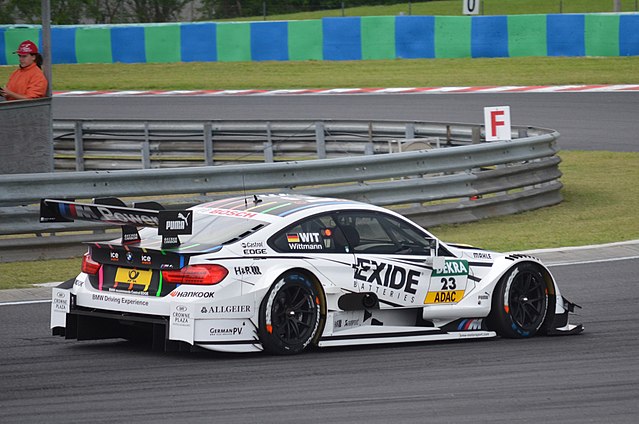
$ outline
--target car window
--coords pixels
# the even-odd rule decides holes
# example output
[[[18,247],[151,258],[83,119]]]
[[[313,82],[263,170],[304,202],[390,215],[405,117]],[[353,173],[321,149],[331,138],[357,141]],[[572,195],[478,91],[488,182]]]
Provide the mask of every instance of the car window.
[[[341,229],[350,228],[356,230],[357,235],[352,237],[358,241],[352,243],[355,253],[393,254],[430,255],[431,241],[425,235],[409,224],[392,216],[383,214],[366,212],[338,214],[337,221]]]
[[[333,218],[329,214],[322,215],[305,219],[296,223],[275,235],[270,244],[276,250],[282,252],[295,252],[348,253],[350,249],[345,236],[339,228]]]

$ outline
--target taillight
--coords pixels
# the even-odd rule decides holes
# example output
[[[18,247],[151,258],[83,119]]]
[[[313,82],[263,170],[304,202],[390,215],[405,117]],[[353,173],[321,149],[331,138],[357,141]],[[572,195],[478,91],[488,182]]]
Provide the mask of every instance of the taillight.
[[[195,265],[187,266],[179,270],[166,270],[162,271],[163,280],[168,283],[177,284],[206,285],[212,285],[217,284],[223,280],[228,274],[228,270],[222,266],[214,264],[204,264],[202,265]]]
[[[101,264],[97,262],[93,261],[89,253],[85,253],[82,259],[81,271],[85,273],[93,275],[97,274],[100,268]]]

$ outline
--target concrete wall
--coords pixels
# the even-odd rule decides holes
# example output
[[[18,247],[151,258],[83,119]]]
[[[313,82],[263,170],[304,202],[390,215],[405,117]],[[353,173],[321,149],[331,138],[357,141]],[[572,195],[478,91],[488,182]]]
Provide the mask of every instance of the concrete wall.
[[[6,102],[0,102],[0,174],[34,173],[53,172],[53,148],[51,118],[51,97],[42,99]]]

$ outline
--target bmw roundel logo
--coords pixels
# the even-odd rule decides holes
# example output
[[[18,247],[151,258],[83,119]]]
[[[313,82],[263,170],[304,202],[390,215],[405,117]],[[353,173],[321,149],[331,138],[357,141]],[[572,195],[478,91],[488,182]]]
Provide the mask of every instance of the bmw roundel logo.
[[[127,252],[126,256],[126,260],[129,262],[131,262],[133,260],[133,256],[132,252]]]

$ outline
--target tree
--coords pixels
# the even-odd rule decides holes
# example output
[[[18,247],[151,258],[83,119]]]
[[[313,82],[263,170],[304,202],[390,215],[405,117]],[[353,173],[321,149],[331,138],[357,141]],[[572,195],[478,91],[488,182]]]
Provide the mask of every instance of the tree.
[[[137,22],[168,22],[177,20],[185,5],[193,0],[127,0],[127,4],[132,11]]]
[[[14,23],[13,17],[14,13],[14,3],[10,0],[0,0],[0,24],[9,24]]]
[[[125,0],[84,0],[85,8],[85,13],[87,20],[91,21],[97,24],[106,24],[127,22],[128,18],[128,15],[125,9]]]
[[[51,23],[55,25],[73,24],[77,24],[83,16],[84,6],[84,0],[57,0],[51,2]],[[41,0],[9,0],[8,2],[11,12],[12,23],[21,22],[31,24],[41,24],[42,6]]]

